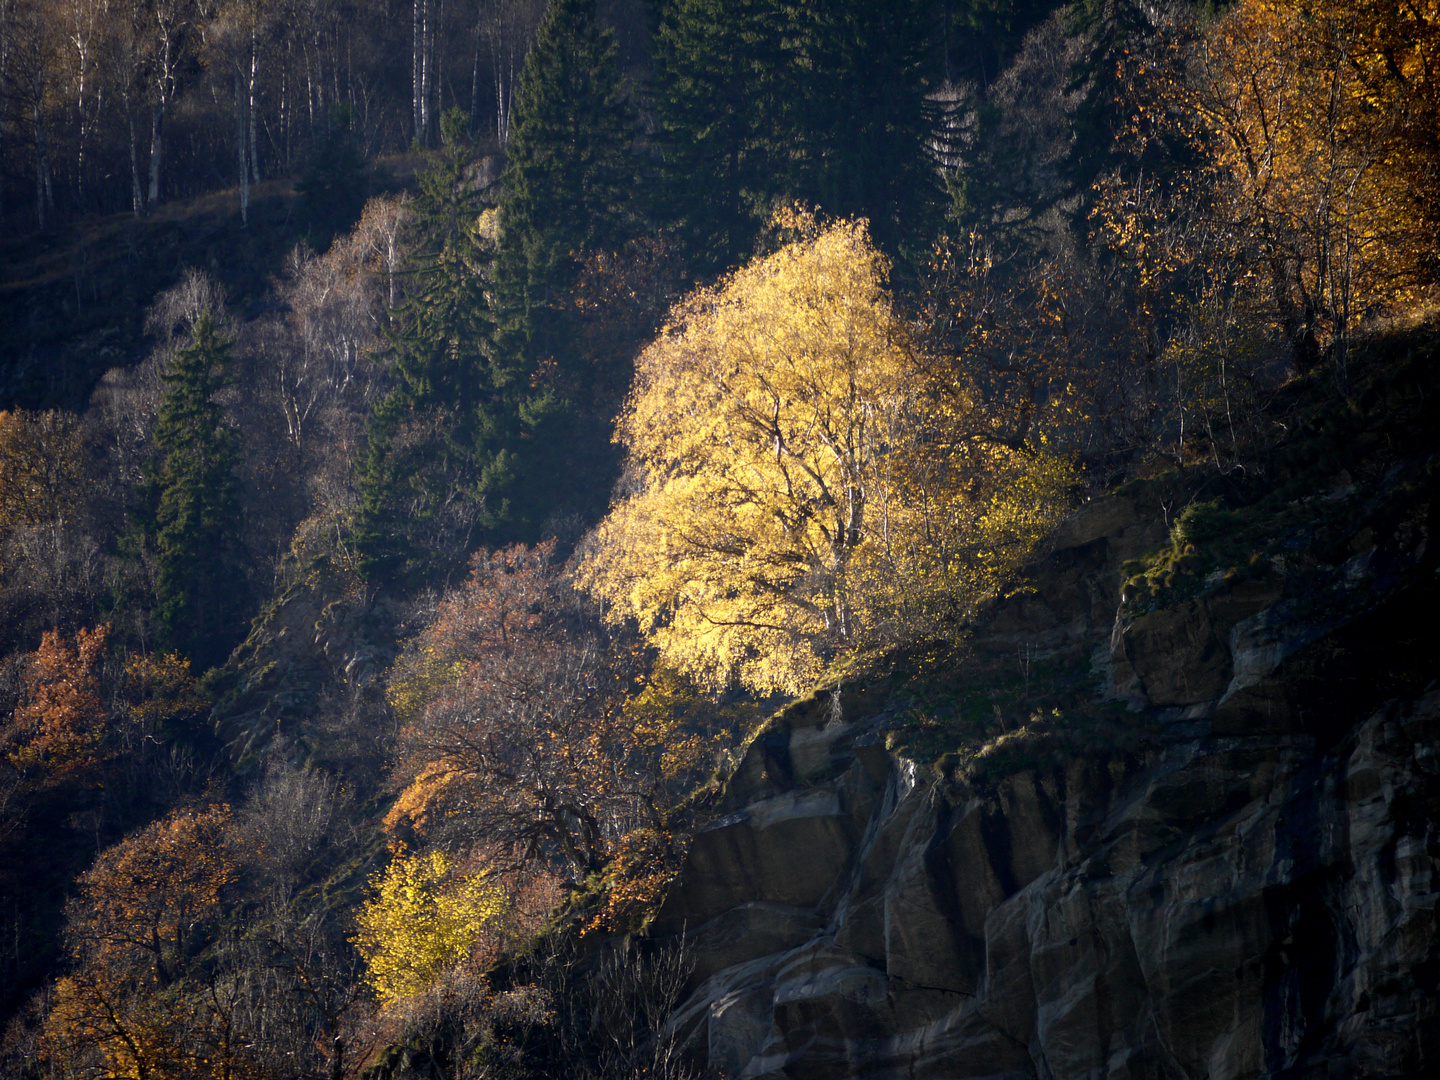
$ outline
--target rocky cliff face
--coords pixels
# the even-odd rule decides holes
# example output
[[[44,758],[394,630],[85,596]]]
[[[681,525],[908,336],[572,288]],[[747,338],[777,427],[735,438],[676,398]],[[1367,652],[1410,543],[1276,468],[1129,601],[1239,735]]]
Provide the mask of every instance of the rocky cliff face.
[[[1120,495],[1091,504],[1066,524],[1028,586],[980,624],[967,653],[976,676],[1038,662],[1078,672],[1079,700],[1134,734],[1128,741],[1071,739],[1064,754],[1039,754],[1031,731],[1004,732],[968,759],[927,764],[898,749],[918,710],[900,695],[860,685],[792,707],[755,740],[730,785],[722,815],[700,833],[651,933],[689,942],[697,963],[689,996],[669,1022],[690,1050],[731,1078],[874,1078],[1407,1077],[1440,1068],[1440,753],[1440,655],[1434,648],[1435,557],[1427,551],[1429,470],[1419,464],[1312,506],[1297,542],[1242,574],[1219,566],[1142,608],[1122,596],[1125,563],[1168,542],[1158,506]]]

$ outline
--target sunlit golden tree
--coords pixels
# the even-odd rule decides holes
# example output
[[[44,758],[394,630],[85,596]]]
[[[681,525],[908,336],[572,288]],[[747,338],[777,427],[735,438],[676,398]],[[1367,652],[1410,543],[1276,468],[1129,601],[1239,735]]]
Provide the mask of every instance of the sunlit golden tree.
[[[841,221],[824,228],[793,212],[780,222],[802,237],[713,287],[692,293],[672,314],[671,324],[639,360],[635,388],[616,435],[629,451],[635,491],[601,524],[581,575],[584,585],[608,602],[614,619],[636,618],[668,664],[714,686],[735,678],[756,689],[799,691],[833,653],[889,636],[929,631],[940,608],[954,616],[988,592],[1053,519],[1062,499],[1065,468],[1031,446],[1013,447],[986,436],[947,446],[944,434],[972,404],[963,394],[936,403],[922,393],[924,362],[909,345],[886,288],[886,265],[861,222]]]
[[[468,876],[457,873],[449,857],[436,849],[424,855],[396,857],[385,871],[370,881],[374,894],[357,915],[357,935],[353,940],[367,963],[366,983],[384,1003],[423,992],[446,970],[467,961],[482,931],[505,915],[508,905],[503,891],[482,874]]]

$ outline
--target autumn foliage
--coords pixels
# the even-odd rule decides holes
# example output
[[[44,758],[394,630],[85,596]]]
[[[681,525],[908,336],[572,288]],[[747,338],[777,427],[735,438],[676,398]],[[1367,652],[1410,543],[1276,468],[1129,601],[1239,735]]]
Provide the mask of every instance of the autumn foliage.
[[[1220,212],[1250,251],[1249,269],[1305,361],[1314,362],[1320,349],[1343,340],[1354,322],[1381,307],[1414,301],[1437,249],[1433,185],[1439,177],[1434,124],[1440,99],[1440,11],[1433,3],[1401,4],[1354,0],[1302,5],[1284,0],[1244,0],[1219,21],[1204,44],[1192,106],[1207,129],[1213,169],[1223,180]]]
[[[894,695],[876,725],[915,706],[936,741],[905,754],[964,750],[974,688],[929,702],[903,671],[963,655],[988,606],[1023,585],[1027,564],[1083,496],[1137,480],[1131,494],[1177,522],[1275,481],[1275,498],[1305,503],[1310,467],[1289,462],[1377,387],[1361,364],[1390,365],[1385,326],[1434,317],[1440,264],[1440,0],[1096,0],[1052,10],[1047,3],[654,4],[650,90],[622,88],[614,62],[643,52],[643,32],[615,53],[585,0],[552,5],[513,142],[480,142],[473,116],[447,117],[444,152],[377,182],[376,197],[326,254],[294,247],[278,281],[288,183],[250,223],[230,313],[197,271],[160,296],[149,318],[159,348],[104,378],[88,411],[0,411],[0,1072],[132,1080],[439,1074],[678,1077],[634,1065],[666,1049],[662,1018],[631,1009],[644,995],[673,1004],[692,977],[678,952],[665,998],[585,935],[638,935],[664,899],[750,741],[780,699],[857,680]],[[270,86],[289,162],[295,121],[374,149],[400,129],[377,99],[365,117],[334,114],[339,37],[280,27],[275,5],[0,3],[0,84],[36,98],[0,124],[0,151],[98,192],[100,163],[150,128],[158,163],[167,78],[210,90],[258,184],[256,87]],[[187,232],[169,212],[138,230],[69,225],[47,238],[33,280],[79,332],[24,345],[7,394],[33,403],[79,402],[83,370],[110,354],[133,358],[126,330],[112,341],[104,284],[121,244],[173,233],[176,255],[226,246]],[[989,85],[937,85],[922,21],[943,20],[947,71],[958,8],[1050,16]],[[494,0],[448,48],[469,50],[475,102],[485,62],[517,71],[541,0]],[[417,0],[417,136],[443,23]],[[605,158],[565,178],[569,116]],[[184,71],[160,65],[164,18],[185,14]],[[310,33],[310,45],[257,74],[268,46]],[[627,992],[599,1005],[588,987],[631,978]],[[1299,583],[1287,556],[1250,566]],[[621,123],[632,105],[653,122],[642,138]],[[497,138],[510,120],[509,90],[497,89]],[[1016,641],[1028,697],[1034,643]]]
[[[553,861],[583,874],[603,867],[617,838],[637,823],[658,821],[677,797],[662,762],[705,753],[685,740],[698,737],[675,717],[630,709],[628,702],[646,684],[636,642],[611,636],[572,586],[566,568],[555,558],[553,541],[530,548],[516,546],[474,558],[468,581],[440,605],[434,624],[420,636],[398,666],[390,686],[391,701],[407,722],[400,739],[402,793],[387,818],[387,827],[401,834],[438,835],[459,825],[508,851],[517,863]]]
[[[367,963],[367,984],[384,1003],[423,992],[446,971],[468,960],[482,934],[506,915],[509,903],[502,889],[484,874],[458,875],[451,859],[437,849],[425,855],[397,855],[385,871],[371,878],[373,896],[358,913],[355,943]]]
[[[222,892],[234,877],[236,864],[226,842],[231,810],[224,805],[175,813],[105,851],[80,879],[80,894],[68,911],[67,930],[71,969],[55,986],[55,1003],[46,1022],[47,1045],[55,1060],[72,1068],[100,1067],[107,1075],[126,1078],[177,1077],[209,1072],[212,1065],[227,1070],[210,1075],[241,1075],[242,1050],[233,1039],[223,991],[199,969],[199,951],[210,938],[221,915]]]
[[[634,617],[668,664],[714,688],[736,679],[758,690],[802,691],[836,652],[931,630],[938,615],[964,611],[989,592],[1064,509],[1068,474],[1038,443],[1011,446],[994,439],[948,439],[957,424],[955,396],[938,401],[925,393],[926,364],[912,347],[886,287],[887,262],[870,242],[864,223],[845,221],[822,227],[807,215],[789,212],[778,222],[802,237],[737,272],[715,288],[698,290],[673,312],[670,325],[639,359],[634,392],[618,427],[638,489],[599,526],[579,577],[619,621]]]
[[[109,631],[107,624],[89,630],[81,629],[69,640],[57,630],[45,631],[39,650],[31,658],[25,677],[26,701],[15,712],[6,734],[5,755],[15,767],[56,778],[76,775],[95,769],[100,761],[108,716],[100,698],[99,665]]]

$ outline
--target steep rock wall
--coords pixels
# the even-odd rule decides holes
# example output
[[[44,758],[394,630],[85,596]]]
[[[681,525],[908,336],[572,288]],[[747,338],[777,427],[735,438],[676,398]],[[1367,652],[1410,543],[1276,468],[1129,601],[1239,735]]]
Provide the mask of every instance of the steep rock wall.
[[[1413,530],[1394,526],[1344,563],[1287,575],[1283,566],[1152,611],[1130,612],[1121,601],[1121,563],[1163,541],[1165,528],[1133,498],[1114,497],[1089,505],[1063,528],[1024,592],[996,610],[970,642],[976,662],[1087,659],[1095,703],[1123,701],[1144,739],[1035,766],[957,776],[886,750],[901,702],[867,702],[863,686],[845,693],[838,711],[818,702],[793,708],[751,745],[728,790],[723,813],[695,838],[683,873],[651,928],[655,938],[687,941],[697,961],[690,994],[669,1022],[691,1052],[733,1078],[875,1078],[1408,1077],[1440,1068],[1440,877],[1440,691],[1416,673],[1440,666],[1434,632],[1400,630],[1437,601],[1424,504]]]

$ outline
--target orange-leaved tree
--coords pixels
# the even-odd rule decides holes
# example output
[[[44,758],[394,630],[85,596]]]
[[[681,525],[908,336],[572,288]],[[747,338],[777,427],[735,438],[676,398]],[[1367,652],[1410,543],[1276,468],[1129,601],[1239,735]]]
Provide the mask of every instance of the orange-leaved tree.
[[[80,894],[68,907],[65,933],[71,970],[56,983],[44,1034],[52,1059],[65,1068],[139,1080],[203,1073],[216,1076],[243,1076],[245,1054],[212,971],[205,971],[200,952],[213,938],[221,913],[222,894],[235,875],[235,863],[228,846],[229,807],[213,806],[197,811],[177,811],[106,850],[79,880]]]
[[[92,629],[81,629],[69,640],[57,630],[46,631],[25,672],[25,700],[14,712],[4,736],[4,755],[17,768],[55,778],[74,776],[90,771],[99,766],[108,717],[100,696],[99,666],[109,631],[108,623]]]
[[[577,595],[549,543],[475,555],[468,581],[441,604],[434,624],[413,643],[391,677],[390,700],[403,722],[399,751],[403,792],[386,820],[391,829],[433,830],[448,821],[463,822],[466,833],[510,851],[518,862],[554,859],[581,874],[601,867],[615,838],[635,820],[658,812],[656,786],[638,760],[644,751],[623,708],[636,673],[632,654],[614,643]]]
[[[1440,175],[1440,5],[1433,0],[1242,0],[1213,25],[1198,56],[1187,107],[1199,114],[1208,130],[1212,171],[1221,180],[1217,219],[1249,256],[1250,277],[1294,346],[1299,365],[1309,367],[1332,345],[1342,367],[1344,343],[1355,321],[1368,313],[1414,301],[1418,290],[1433,282],[1440,214],[1433,194]]]

